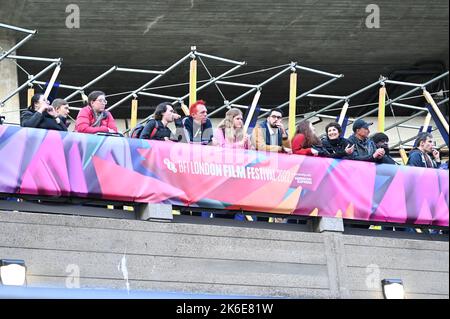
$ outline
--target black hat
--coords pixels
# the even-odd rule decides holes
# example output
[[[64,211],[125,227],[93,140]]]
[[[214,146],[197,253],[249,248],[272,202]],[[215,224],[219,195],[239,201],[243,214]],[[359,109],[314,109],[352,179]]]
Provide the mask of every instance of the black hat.
[[[357,129],[364,128],[370,128],[368,127],[374,123],[369,123],[365,121],[362,119],[357,119],[353,124],[353,130],[355,133]]]

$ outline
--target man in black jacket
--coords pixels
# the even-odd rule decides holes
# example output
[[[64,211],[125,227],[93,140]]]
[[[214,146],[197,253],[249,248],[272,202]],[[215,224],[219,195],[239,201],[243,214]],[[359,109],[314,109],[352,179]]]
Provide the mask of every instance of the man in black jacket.
[[[369,126],[373,124],[367,122],[362,119],[357,119],[353,124],[353,132],[355,133],[348,138],[348,142],[354,146],[354,150],[351,159],[365,161],[376,162],[380,163],[382,159],[385,154],[385,150],[382,148],[378,148],[372,140],[368,138],[370,133]]]

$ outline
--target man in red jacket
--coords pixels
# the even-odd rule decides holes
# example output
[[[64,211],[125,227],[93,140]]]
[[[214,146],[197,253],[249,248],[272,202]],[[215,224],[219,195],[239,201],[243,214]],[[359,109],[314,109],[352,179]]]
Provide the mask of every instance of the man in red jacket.
[[[84,133],[95,134],[99,132],[106,132],[117,133],[117,127],[111,113],[105,110],[105,107],[107,103],[104,92],[100,91],[94,91],[89,94],[88,99],[88,104],[83,108],[79,111],[76,121],[76,126],[75,128],[76,132]]]

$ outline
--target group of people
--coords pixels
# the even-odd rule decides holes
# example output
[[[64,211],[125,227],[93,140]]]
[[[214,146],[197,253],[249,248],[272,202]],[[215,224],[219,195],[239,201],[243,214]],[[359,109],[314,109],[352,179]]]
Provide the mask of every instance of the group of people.
[[[227,111],[225,117],[214,130],[204,101],[200,100],[190,106],[189,115],[183,118],[175,111],[170,103],[166,102],[162,103],[157,106],[152,118],[144,125],[138,126],[133,137],[155,140],[194,143],[230,148],[251,149],[271,152],[348,159],[389,164],[398,164],[390,155],[388,145],[389,139],[386,134],[379,132],[369,138],[371,124],[360,118],[353,123],[353,134],[347,139],[343,137],[341,125],[336,122],[329,123],[326,127],[324,136],[320,139],[316,134],[314,126],[307,120],[303,120],[297,125],[295,134],[291,141],[282,121],[283,115],[280,109],[275,109],[270,112],[266,120],[256,125],[251,136],[244,132],[244,120],[242,111],[236,108],[232,108]],[[64,99],[55,99],[50,105],[43,95],[39,93],[34,95],[31,100],[31,105],[21,114],[21,126],[67,131],[68,123],[69,105]],[[87,105],[80,110],[76,119],[75,132],[94,134],[101,133],[119,133],[114,119],[110,112],[105,109],[107,102],[105,93],[101,91],[94,91],[88,95]],[[447,164],[441,164],[439,152],[433,148],[433,136],[429,133],[419,133],[413,149],[410,153],[407,165],[430,168],[448,168]],[[168,126],[174,122],[176,129],[175,135]]]

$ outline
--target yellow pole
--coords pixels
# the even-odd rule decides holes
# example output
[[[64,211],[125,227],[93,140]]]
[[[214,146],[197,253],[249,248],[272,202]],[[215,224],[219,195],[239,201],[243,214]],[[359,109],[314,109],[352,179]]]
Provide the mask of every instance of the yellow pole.
[[[31,100],[34,94],[36,94],[33,92],[35,92],[33,87],[30,87],[27,91],[27,106],[30,106],[31,104]]]
[[[431,105],[434,111],[437,115],[441,123],[445,129],[448,135],[449,131],[449,125],[448,123],[442,114],[434,100],[429,92],[425,89],[424,88],[423,93],[426,99]]]
[[[348,101],[347,100],[344,104],[339,117],[338,121],[339,125],[341,125],[342,126],[344,119],[348,109],[349,105]]]
[[[426,117],[425,118],[424,123],[423,125],[421,133],[422,132],[426,132],[430,123],[431,119],[431,113],[428,113]]]
[[[404,146],[400,146],[399,152],[403,163],[405,166],[407,163],[408,159],[405,149],[402,147]]]
[[[132,130],[136,125],[137,123],[137,117],[138,101],[137,99],[133,99],[132,101],[131,108],[131,122],[130,126]]]
[[[379,90],[379,99],[378,118],[378,132],[384,132],[385,128],[385,106],[386,90],[385,86],[381,86]]]
[[[187,116],[191,115],[189,113],[189,109],[184,103],[184,101],[181,105],[181,108],[183,112],[186,116]]]
[[[292,72],[290,76],[290,85],[289,106],[289,122],[288,126],[289,134],[291,139],[293,138],[295,133],[296,109],[297,86],[297,74],[296,72]]]
[[[197,100],[196,94],[197,76],[197,60],[193,59],[190,63],[190,71],[189,90],[189,106],[196,102]]]

